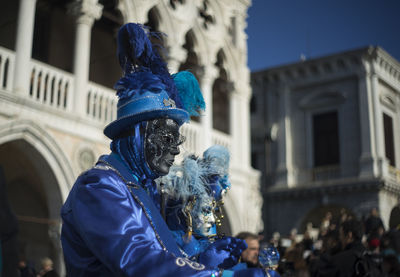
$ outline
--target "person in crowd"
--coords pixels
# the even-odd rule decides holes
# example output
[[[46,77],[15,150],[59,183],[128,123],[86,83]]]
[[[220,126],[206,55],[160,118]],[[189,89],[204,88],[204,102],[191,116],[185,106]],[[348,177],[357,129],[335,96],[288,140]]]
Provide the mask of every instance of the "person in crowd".
[[[396,277],[400,276],[400,263],[396,255],[390,254],[392,255],[387,255],[383,257],[383,271],[385,275],[383,276],[388,277]]]
[[[338,276],[353,276],[355,272],[355,268],[354,266],[358,256],[362,254],[366,249],[361,242],[362,236],[362,226],[360,222],[356,220],[350,220],[343,222],[339,229],[339,235],[343,250],[338,253],[334,255],[332,261],[335,266]]]
[[[248,246],[248,248],[242,252],[241,257],[241,261],[247,264],[247,267],[252,268],[259,267],[258,254],[259,256],[260,247],[259,240],[259,236],[250,232],[242,232],[238,234],[237,233],[236,238],[237,238],[245,240],[245,241]]]
[[[341,251],[341,244],[339,236],[339,232],[336,230],[331,230],[326,233],[326,235],[322,237],[322,246],[321,251],[318,256],[314,257],[314,259],[310,260],[308,267],[309,267],[309,271],[311,276],[334,276],[336,270],[332,262],[332,257]]]
[[[304,256],[304,244],[302,243],[297,243],[295,242],[285,253],[284,259],[287,263],[292,265],[294,271],[298,277],[308,277],[308,270],[307,263]]]
[[[160,212],[161,208],[160,194],[154,181],[158,177],[167,175],[176,155],[180,153],[179,146],[183,141],[179,128],[201,107],[202,96],[193,91],[193,83],[189,73],[170,75],[166,65],[162,60],[150,41],[148,32],[139,24],[129,23],[121,27],[118,33],[118,56],[124,75],[116,84],[117,94],[119,98],[117,106],[117,119],[104,128],[104,134],[112,140],[110,154],[101,156],[95,166],[79,176],[62,208],[61,214],[63,221],[61,238],[67,272],[68,276],[240,276],[266,276],[263,270],[250,270],[230,272],[208,267],[198,262],[195,257],[187,257],[181,251]],[[219,251],[212,245],[206,250],[217,257]]]
[[[28,264],[25,258],[21,258],[18,263],[18,268],[19,276],[22,277],[37,277],[37,275],[35,269]]]
[[[59,277],[58,273],[56,271],[53,267],[53,262],[50,258],[46,257],[41,260],[41,269],[37,277]]]
[[[340,239],[342,244],[343,250],[339,252],[332,257],[332,264],[336,275],[331,276],[340,276],[347,277],[354,276],[363,272],[369,272],[370,276],[382,276],[380,265],[375,262],[373,257],[366,253],[366,249],[361,241],[363,234],[363,229],[360,221],[353,219],[342,223],[339,229]]]
[[[332,222],[332,213],[328,211],[325,215],[321,222],[320,227],[320,236],[324,236],[327,233]]]
[[[372,208],[368,217],[365,222],[365,234],[366,234],[368,238],[380,238],[384,232],[385,231],[384,226],[382,220],[379,215],[378,209],[376,208]]]

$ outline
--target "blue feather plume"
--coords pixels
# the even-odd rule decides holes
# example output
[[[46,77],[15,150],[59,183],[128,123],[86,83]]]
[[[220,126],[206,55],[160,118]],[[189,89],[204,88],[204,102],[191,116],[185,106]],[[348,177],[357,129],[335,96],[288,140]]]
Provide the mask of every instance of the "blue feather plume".
[[[122,26],[119,31],[117,40],[118,44],[117,53],[119,60],[120,65],[124,72],[128,73],[136,71],[138,67],[145,67],[148,65],[154,54],[152,45],[150,40],[149,40],[144,28],[141,24],[129,23]]]
[[[207,173],[206,174],[212,175],[216,174],[222,176],[227,175],[229,170],[229,166],[230,154],[228,150],[228,149],[223,146],[219,145],[214,145],[210,147],[203,153],[203,159],[201,160],[202,166],[202,167],[206,169]]]
[[[160,56],[149,38],[149,37],[154,35],[150,32],[142,25],[134,23],[127,23],[121,27],[118,33],[118,39],[117,37],[118,47],[117,52],[121,68],[124,70],[124,74],[131,78],[136,72],[150,72],[157,76],[161,82],[165,85],[169,97],[173,99],[178,108],[183,108],[182,103],[179,97],[177,89],[173,80],[168,70],[167,65]],[[140,82],[141,78],[136,78],[135,81]],[[121,82],[125,84],[129,81],[124,80]],[[120,87],[118,82],[116,86]],[[155,36],[159,36],[158,32]]]
[[[158,179],[157,182],[164,184],[164,188],[171,199],[177,201],[181,201],[181,209],[183,210],[191,198],[195,197],[196,201],[192,211],[194,217],[199,218],[203,208],[207,206],[213,199],[217,200],[221,200],[221,191],[228,188],[230,184],[228,178],[229,163],[230,155],[228,149],[219,145],[214,145],[207,149],[203,154],[203,158],[197,158],[192,155],[186,156],[180,165],[173,165],[170,169],[169,174]]]
[[[205,102],[199,86],[198,82],[195,77],[191,72],[187,71],[182,71],[173,75],[173,79],[176,87],[179,93],[179,97],[184,109],[192,116],[198,116],[200,111],[201,110],[205,111]]]

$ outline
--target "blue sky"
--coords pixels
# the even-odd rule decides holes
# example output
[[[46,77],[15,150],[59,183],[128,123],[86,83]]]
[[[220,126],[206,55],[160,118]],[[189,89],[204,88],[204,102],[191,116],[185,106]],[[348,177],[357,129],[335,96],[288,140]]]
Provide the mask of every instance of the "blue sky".
[[[246,30],[248,37],[248,64],[251,71],[255,71],[275,66],[299,61],[302,53],[309,59],[370,45],[379,45],[400,62],[400,0],[252,0],[252,5],[248,11],[249,15],[247,19],[248,26]]]

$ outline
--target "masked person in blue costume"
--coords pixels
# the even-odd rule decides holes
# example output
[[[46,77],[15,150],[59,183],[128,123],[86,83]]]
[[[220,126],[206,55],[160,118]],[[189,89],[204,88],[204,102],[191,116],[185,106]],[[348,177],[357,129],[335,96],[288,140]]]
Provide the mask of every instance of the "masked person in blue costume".
[[[174,161],[174,157],[180,153],[179,146],[183,141],[179,131],[180,126],[189,120],[191,114],[202,107],[202,96],[190,88],[193,84],[189,73],[178,74],[173,77],[169,74],[166,66],[151,44],[147,32],[141,25],[130,23],[121,27],[118,34],[118,58],[125,75],[115,85],[119,99],[117,107],[117,119],[105,127],[104,134],[111,139],[111,154],[101,156],[95,166],[78,177],[61,211],[63,222],[61,237],[67,273],[70,277],[89,276],[177,276],[233,276],[230,272],[223,273],[217,268],[208,267],[188,258],[180,250],[160,213],[160,195],[154,182],[157,177],[166,175]],[[253,274],[241,276],[261,276],[258,271]],[[207,252],[211,254],[217,253],[212,248]]]
[[[170,170],[169,174],[157,180],[168,198],[166,209],[166,221],[174,236],[180,248],[189,256],[198,256],[198,261],[208,266],[216,267],[224,269],[233,267],[238,261],[243,250],[247,248],[246,243],[242,240],[230,237],[217,238],[216,221],[221,220],[219,214],[222,214],[222,196],[230,186],[228,178],[229,158],[229,152],[224,146],[214,145],[205,151],[202,158],[198,158],[194,155],[186,156],[181,164],[172,166]],[[204,252],[212,245],[219,255],[204,255]]]

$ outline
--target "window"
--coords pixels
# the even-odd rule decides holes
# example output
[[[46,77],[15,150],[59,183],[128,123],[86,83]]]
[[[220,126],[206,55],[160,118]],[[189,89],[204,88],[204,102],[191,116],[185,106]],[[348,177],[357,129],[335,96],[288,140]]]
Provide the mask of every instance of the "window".
[[[394,167],[395,167],[395,153],[394,144],[393,123],[393,119],[388,115],[384,113],[383,114],[383,123],[384,131],[385,151],[385,157],[389,160],[389,164]]]
[[[215,64],[219,71],[219,76],[214,82],[212,89],[212,100],[213,128],[230,135],[230,94],[234,88],[233,82],[229,81],[228,74],[224,65],[225,59],[226,61],[225,55],[221,49],[217,55],[217,60]]]
[[[251,155],[251,166],[256,169],[260,170],[260,168],[258,166],[258,156],[257,152],[252,152]]]
[[[339,145],[338,122],[338,115],[336,111],[327,113],[313,115],[313,130],[314,164],[315,167],[333,165],[338,165],[340,160],[339,153]]]
[[[255,95],[253,95],[250,102],[250,110],[251,114],[255,114],[257,110],[256,98]]]

